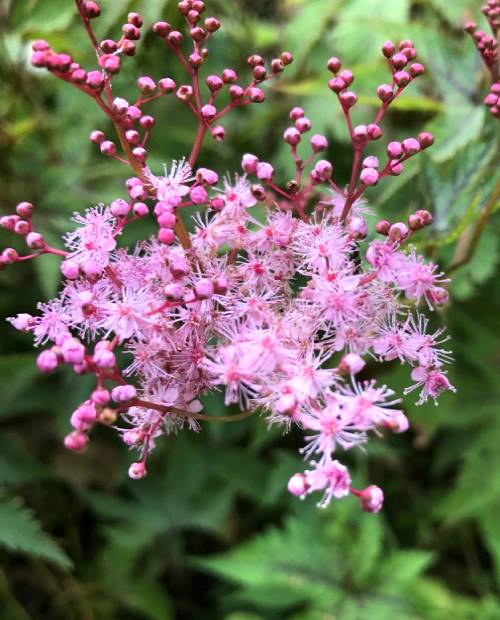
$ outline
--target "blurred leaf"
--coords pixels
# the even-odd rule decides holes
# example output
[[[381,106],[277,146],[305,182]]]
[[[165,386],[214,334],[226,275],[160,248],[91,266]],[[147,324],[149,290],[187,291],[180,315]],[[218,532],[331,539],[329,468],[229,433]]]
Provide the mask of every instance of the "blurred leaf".
[[[19,498],[12,498],[0,497],[0,545],[12,552],[24,554],[37,557],[55,564],[62,569],[67,570],[72,567],[72,562],[66,554],[54,541],[51,537],[42,530],[40,524],[34,518],[30,510],[24,506]]]

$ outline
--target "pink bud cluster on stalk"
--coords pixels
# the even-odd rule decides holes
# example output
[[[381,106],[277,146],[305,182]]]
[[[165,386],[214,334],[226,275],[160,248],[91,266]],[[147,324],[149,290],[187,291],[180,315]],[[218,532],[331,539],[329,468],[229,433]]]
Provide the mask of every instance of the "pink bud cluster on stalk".
[[[481,10],[486,18],[492,34],[489,34],[479,29],[476,23],[472,22],[468,22],[464,27],[465,31],[470,34],[487,70],[488,70],[491,77],[491,83],[489,92],[484,100],[485,105],[489,108],[490,112],[495,118],[500,119],[500,57],[499,44],[500,22],[500,0],[487,0],[486,4],[482,6]]]
[[[293,59],[288,51],[268,64],[256,53],[248,58],[252,79],[244,86],[232,68],[201,78],[208,42],[221,25],[217,17],[204,17],[205,2],[185,0],[177,5],[186,22],[187,36],[160,21],[152,28],[185,69],[187,83],[177,84],[169,77],[139,76],[137,99],[130,103],[110,88],[124,58],[133,55],[141,35],[142,17],[130,12],[119,39],[98,41],[90,22],[100,14],[98,3],[76,1],[82,22],[97,53],[98,67],[84,70],[70,55],[54,52],[44,40],[33,43],[33,62],[92,97],[115,126],[117,142],[97,128],[90,137],[103,154],[129,167],[123,193],[109,204],[92,207],[74,216],[75,227],[63,237],[65,249],[51,248],[34,228],[31,203],[19,203],[14,214],[2,218],[1,226],[25,237],[30,253],[23,257],[10,247],[2,251],[2,267],[48,253],[61,255],[62,288],[57,298],[39,304],[37,315],[23,313],[9,319],[16,329],[33,334],[35,345],[44,347],[36,362],[43,373],[67,364],[78,374],[95,376],[95,387],[72,414],[66,448],[83,451],[96,424],[110,425],[138,456],[128,471],[133,480],[146,476],[149,457],[159,437],[185,427],[198,432],[201,420],[232,422],[261,411],[269,423],[302,429],[307,469],[289,479],[289,492],[302,498],[313,492],[322,492],[321,506],[349,494],[358,498],[364,511],[377,512],[383,504],[383,492],[374,484],[361,491],[352,485],[349,470],[336,459],[337,451],[360,447],[380,431],[404,432],[410,424],[394,391],[366,375],[371,366],[397,361],[410,367],[411,381],[404,394],[417,390],[419,405],[452,388],[444,366],[451,361],[443,329],[432,332],[424,312],[447,303],[447,280],[437,266],[421,257],[410,244],[412,236],[432,222],[432,214],[420,208],[405,221],[375,221],[375,238],[368,237],[370,212],[363,194],[380,181],[403,172],[404,162],[433,144],[431,133],[386,143],[387,161],[364,152],[383,135],[382,120],[390,104],[424,71],[411,41],[383,44],[391,78],[377,89],[381,107],[368,124],[353,124],[357,96],[351,87],[355,76],[335,57],[326,64],[333,75],[328,83],[343,111],[355,155],[347,187],[336,181],[326,136],[312,133],[312,122],[301,107],[293,107],[282,139],[290,148],[294,174],[284,186],[278,183],[273,165],[248,152],[241,159],[242,173],[224,176],[196,164],[205,134],[223,140],[222,118],[234,108],[265,100],[262,83],[282,72]],[[147,143],[156,119],[144,111],[149,101],[171,94],[190,108],[198,124],[191,151],[157,172],[147,166]],[[240,414],[213,416],[203,413],[202,394],[225,387],[225,404],[240,404]],[[123,229],[142,218],[150,218],[155,232],[131,248],[118,245]],[[198,206],[193,233],[187,232],[181,217],[183,207]],[[297,146],[307,139],[310,151],[305,160],[297,155]],[[255,217],[257,203],[266,219]]]

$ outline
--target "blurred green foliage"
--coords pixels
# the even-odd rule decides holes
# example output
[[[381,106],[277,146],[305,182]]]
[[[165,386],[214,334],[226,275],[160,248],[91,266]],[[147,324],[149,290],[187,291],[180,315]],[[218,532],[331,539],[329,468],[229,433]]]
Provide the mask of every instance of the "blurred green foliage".
[[[130,482],[125,474],[130,456],[111,433],[99,428],[84,456],[67,454],[61,445],[71,409],[85,397],[89,385],[67,373],[40,379],[28,339],[5,325],[1,326],[0,406],[0,617],[4,620],[166,620],[170,619],[279,620],[418,620],[495,620],[500,618],[500,398],[499,366],[498,205],[494,206],[473,258],[453,270],[452,303],[435,321],[448,323],[456,356],[452,377],[459,393],[444,397],[439,406],[406,407],[413,425],[409,434],[371,443],[366,453],[349,454],[358,485],[371,481],[385,487],[386,505],[380,516],[363,514],[350,498],[322,511],[286,496],[286,478],[300,467],[297,436],[268,432],[263,422],[248,420],[236,425],[207,425],[199,435],[185,433],[161,442],[151,462],[151,474],[144,482]],[[222,16],[224,26],[212,43],[209,67],[233,66],[244,75],[246,55],[254,51],[270,56],[288,48],[297,60],[270,90],[267,104],[236,113],[226,121],[228,138],[221,145],[207,142],[199,162],[222,171],[237,169],[242,151],[254,152],[276,163],[284,181],[292,170],[280,138],[290,106],[303,104],[316,132],[326,132],[331,142],[329,155],[343,182],[347,178],[351,154],[342,120],[326,82],[325,60],[334,53],[355,73],[360,102],[355,114],[360,123],[374,112],[376,85],[388,79],[379,48],[384,39],[412,38],[428,71],[395,105],[384,126],[385,134],[403,139],[426,127],[436,134],[436,146],[410,162],[403,175],[380,184],[371,194],[372,204],[389,217],[404,217],[417,208],[430,208],[436,217],[433,229],[419,238],[420,247],[445,267],[460,263],[499,175],[498,128],[480,104],[486,81],[472,45],[460,31],[463,20],[481,17],[474,0],[208,0],[209,12]],[[72,212],[123,195],[123,171],[117,163],[99,157],[86,137],[94,127],[112,131],[89,99],[28,64],[29,41],[43,36],[59,51],[72,51],[85,67],[95,62],[70,0],[18,0],[0,3],[2,95],[0,99],[1,209],[7,213],[20,199],[35,202],[39,226],[56,243]],[[47,256],[33,264],[13,267],[0,274],[0,315],[34,310],[36,301],[57,291],[59,261]],[[151,166],[188,154],[193,134],[193,121],[172,98],[153,104],[159,127],[152,142]],[[116,92],[130,97],[137,74],[181,78],[178,66],[151,33],[115,83]],[[147,26],[160,17],[177,22],[175,3],[165,0],[102,0],[103,15],[95,24],[100,37],[117,33],[128,9],[142,12]],[[380,378],[397,390],[405,386],[406,375],[396,363]],[[212,412],[223,407],[221,398],[213,395],[205,404]],[[1,245],[13,243],[2,231]]]

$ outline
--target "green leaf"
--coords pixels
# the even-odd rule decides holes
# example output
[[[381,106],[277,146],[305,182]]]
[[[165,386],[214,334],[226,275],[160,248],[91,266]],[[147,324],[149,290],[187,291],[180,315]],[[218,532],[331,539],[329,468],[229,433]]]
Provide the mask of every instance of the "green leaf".
[[[38,521],[34,518],[32,513],[19,498],[15,497],[10,498],[0,497],[0,545],[9,551],[39,558],[52,563],[65,570],[69,570],[72,566],[72,561],[47,533],[42,530]]]

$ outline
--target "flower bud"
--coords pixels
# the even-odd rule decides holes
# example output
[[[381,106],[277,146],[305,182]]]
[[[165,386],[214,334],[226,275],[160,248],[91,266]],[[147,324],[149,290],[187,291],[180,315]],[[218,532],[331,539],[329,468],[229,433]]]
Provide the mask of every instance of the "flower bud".
[[[371,168],[367,167],[362,170],[360,176],[361,181],[364,185],[371,186],[377,184],[379,177],[379,173],[375,168]]]
[[[106,140],[100,144],[100,150],[103,155],[110,156],[115,156],[117,152],[116,146],[112,141]]]
[[[207,86],[211,92],[217,92],[223,87],[224,83],[222,79],[219,76],[215,75],[210,75],[206,78],[206,82]]]
[[[388,232],[388,236],[391,241],[399,241],[407,237],[409,230],[407,226],[402,222],[398,222],[391,225]]]
[[[41,352],[38,356],[36,362],[38,368],[41,372],[45,373],[49,373],[55,370],[58,366],[59,362],[56,354],[52,350],[48,349]]]
[[[95,144],[100,144],[104,141],[105,137],[104,133],[103,132],[98,130],[93,130],[95,131],[92,131],[89,137],[90,141],[94,143]]]
[[[160,229],[157,234],[158,241],[163,244],[167,245],[171,245],[174,242],[175,238],[175,234],[173,230],[169,228],[160,228]]]
[[[396,159],[400,158],[403,154],[403,148],[401,143],[396,141],[393,141],[388,144],[387,149],[387,153],[388,157],[392,159]]]
[[[354,92],[350,91],[343,91],[339,96],[340,101],[343,107],[347,109],[348,109],[355,105],[358,99],[357,95]]]
[[[404,87],[410,82],[411,78],[409,73],[405,71],[401,70],[402,71],[398,71],[394,74],[393,78],[398,87],[402,88],[403,87]]]
[[[222,126],[218,125],[218,126],[213,127],[211,131],[211,136],[217,141],[221,141],[224,139],[225,135],[225,130]]]
[[[136,391],[135,387],[129,384],[119,385],[112,389],[111,394],[111,398],[117,403],[130,401],[136,397]]]
[[[408,138],[403,141],[402,146],[404,151],[407,156],[410,156],[415,154],[421,150],[421,148],[419,142],[414,138]]]
[[[215,185],[218,181],[218,174],[214,171],[210,169],[206,168],[199,168],[196,173],[196,178],[199,183],[204,183],[208,185]]]
[[[156,88],[156,84],[152,78],[148,76],[143,76],[137,79],[137,85],[140,91],[144,94],[149,94],[153,92]]]
[[[238,77],[236,72],[232,69],[225,69],[222,73],[222,79],[225,84],[234,83],[237,81]]]
[[[359,493],[359,498],[362,510],[366,512],[374,513],[378,513],[381,509],[383,505],[384,500],[384,496],[383,491],[379,487],[374,485],[371,485]]]
[[[307,491],[309,487],[307,483],[306,476],[300,473],[295,474],[289,479],[287,487],[289,492],[293,495],[299,497],[303,496]]]
[[[79,364],[83,363],[85,356],[85,347],[78,339],[74,338],[66,338],[61,346],[61,351],[63,358],[64,362],[70,364]]]
[[[16,212],[20,217],[24,218],[28,218],[32,215],[33,209],[33,204],[29,202],[23,201],[25,202],[21,202],[16,205]]]
[[[131,464],[128,470],[128,474],[130,478],[136,480],[144,478],[147,474],[146,465],[142,462],[136,462]]]
[[[386,220],[380,220],[376,225],[376,232],[385,236],[387,235],[391,226],[390,222]]]
[[[201,109],[201,114],[204,120],[208,120],[209,121],[213,120],[217,113],[215,106],[209,104],[205,104]]]
[[[429,132],[421,132],[418,136],[418,141],[421,148],[424,149],[429,147],[434,143],[434,139],[433,135]]]
[[[141,202],[136,202],[133,206],[133,212],[136,217],[141,218],[147,216],[149,212],[149,208],[148,207],[145,203]]]
[[[368,136],[368,132],[367,127],[366,125],[359,125],[355,127],[354,128],[352,134],[353,140],[360,143],[366,140]]]
[[[83,9],[86,16],[90,19],[97,18],[100,14],[100,8],[96,1],[95,2],[90,0],[83,3]]]
[[[409,70],[410,75],[414,78],[419,76],[423,74],[425,70],[424,66],[420,63],[414,63],[410,65]]]
[[[46,245],[44,237],[39,233],[33,232],[29,232],[26,237],[26,243],[29,248],[34,249],[43,249]]]
[[[15,263],[19,258],[19,256],[18,251],[13,248],[5,248],[1,253],[1,258],[0,256],[1,262],[5,265],[7,265]]]
[[[110,210],[113,215],[117,217],[123,217],[127,216],[131,209],[131,205],[126,201],[122,199],[117,199],[112,201],[110,205]]]
[[[248,94],[250,99],[253,103],[262,103],[265,99],[265,95],[263,91],[259,88],[253,87],[250,89]]]
[[[192,202],[197,205],[206,203],[208,200],[208,194],[204,187],[200,186],[196,186],[191,189],[190,193],[190,197]]]
[[[354,239],[363,239],[367,236],[368,232],[368,227],[367,223],[365,219],[361,217],[356,216],[349,219],[348,229],[350,237]]]
[[[93,361],[97,367],[102,368],[114,368],[116,361],[115,356],[113,352],[106,348],[96,349],[93,355]]]
[[[300,142],[301,138],[301,134],[299,130],[294,127],[290,127],[285,130],[283,137],[285,142],[292,146],[296,146]]]
[[[313,170],[317,177],[321,181],[326,181],[331,178],[333,171],[333,166],[329,161],[325,160],[319,160],[316,164]]]
[[[340,362],[339,367],[339,371],[354,375],[358,373],[365,367],[366,363],[358,354],[350,353],[343,356]]]
[[[352,72],[349,70],[345,70],[341,71],[338,77],[343,80],[347,87],[348,86],[354,81],[354,77]]]
[[[168,301],[177,301],[182,299],[184,295],[184,289],[182,285],[178,283],[171,283],[166,285],[164,289],[165,296]]]
[[[166,77],[168,78],[163,78],[159,80],[158,85],[162,93],[167,94],[174,92],[176,88],[176,84],[174,80],[170,78]]]
[[[305,113],[303,109],[299,107],[296,107],[292,108],[289,114],[290,121],[291,120],[295,122],[300,118],[305,117]]]
[[[331,57],[327,62],[327,69],[333,73],[337,73],[341,68],[342,64],[340,60],[339,59],[335,57]]]
[[[383,55],[387,58],[389,58],[395,53],[396,49],[394,44],[390,41],[386,41],[383,45],[382,47],[382,51]]]
[[[346,85],[344,81],[340,77],[336,77],[329,80],[328,85],[329,89],[336,93],[339,93],[346,88]]]
[[[258,179],[267,181],[271,181],[274,173],[274,169],[270,163],[264,162],[258,162],[256,168],[256,175]]]
[[[297,119],[295,122],[295,128],[299,130],[301,134],[306,132],[310,130],[311,126],[311,123],[309,119],[305,117],[304,117]]]
[[[188,262],[180,259],[173,261],[170,265],[170,270],[173,277],[177,279],[181,279],[188,275],[191,270]]]
[[[214,292],[213,284],[212,284],[211,280],[207,279],[201,279],[195,284],[194,289],[194,294],[198,300],[204,300],[209,299],[213,296]]]
[[[110,394],[108,390],[103,388],[99,388],[92,392],[91,397],[92,402],[99,406],[104,406],[108,404],[110,400]]]
[[[256,174],[257,170],[257,166],[259,163],[259,159],[255,155],[247,153],[243,155],[241,165],[242,169],[248,174]]]
[[[87,445],[89,440],[87,435],[80,431],[73,431],[64,438],[64,444],[67,449],[75,452],[79,452],[83,450]]]
[[[393,67],[398,70],[403,68],[407,65],[408,61],[408,60],[404,54],[400,53],[396,53],[391,57],[390,61]]]

